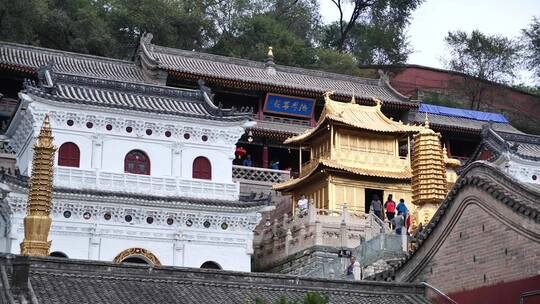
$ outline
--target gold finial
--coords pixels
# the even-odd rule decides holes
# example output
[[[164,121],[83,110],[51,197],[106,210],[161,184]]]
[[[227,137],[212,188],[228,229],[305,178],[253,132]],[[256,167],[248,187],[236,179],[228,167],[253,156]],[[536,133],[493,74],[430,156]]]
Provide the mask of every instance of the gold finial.
[[[50,217],[53,183],[53,165],[56,148],[53,144],[53,139],[49,121],[49,117],[46,113],[44,121],[36,142],[33,147],[34,153],[32,164],[32,170],[27,208],[27,215],[24,220],[24,239],[20,246],[22,255],[45,256],[49,255],[50,243],[48,236],[52,220]]]
[[[352,93],[351,102],[352,104],[356,104],[355,93],[353,89]]]
[[[274,56],[273,53],[273,47],[271,46],[268,47],[268,51],[267,55],[268,57],[272,57]]]
[[[429,113],[425,112],[425,122],[424,124],[425,128],[429,128],[430,127],[429,124],[428,114]]]

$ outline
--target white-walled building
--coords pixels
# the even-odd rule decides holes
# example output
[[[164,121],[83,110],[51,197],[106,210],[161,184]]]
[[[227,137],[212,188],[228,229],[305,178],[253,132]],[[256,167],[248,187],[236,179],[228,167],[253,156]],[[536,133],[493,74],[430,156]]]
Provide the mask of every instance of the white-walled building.
[[[2,185],[3,198],[1,211],[3,231],[0,243],[0,251],[20,253],[19,245],[24,236],[23,225],[26,209],[28,177],[31,173],[32,147],[46,112],[50,117],[54,140],[57,147],[54,181],[53,222],[50,234],[51,252],[71,258],[111,261],[143,261],[152,264],[198,267],[218,267],[229,270],[249,271],[252,252],[253,230],[260,218],[259,211],[266,205],[266,201],[239,202],[239,183],[232,180],[232,163],[236,142],[251,123],[246,113],[217,108],[203,91],[182,89],[53,73],[42,69],[39,85],[28,82],[20,94],[20,102],[6,134],[16,154],[19,177],[5,176]]]

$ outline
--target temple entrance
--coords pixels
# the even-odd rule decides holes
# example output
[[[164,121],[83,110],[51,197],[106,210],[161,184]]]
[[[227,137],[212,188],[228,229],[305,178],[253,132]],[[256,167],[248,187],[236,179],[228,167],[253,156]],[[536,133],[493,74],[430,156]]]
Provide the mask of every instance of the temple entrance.
[[[372,189],[366,188],[365,191],[365,213],[369,213],[369,212],[371,205],[371,201],[373,200],[373,196],[376,195],[383,205],[383,199],[384,191],[379,189]]]
[[[157,257],[149,251],[143,248],[130,248],[123,251],[114,258],[113,261],[115,263],[125,263],[123,262],[129,263],[146,264],[154,266],[160,266],[161,264]]]
[[[222,269],[218,264],[212,261],[207,261],[202,264],[200,268],[209,269]]]

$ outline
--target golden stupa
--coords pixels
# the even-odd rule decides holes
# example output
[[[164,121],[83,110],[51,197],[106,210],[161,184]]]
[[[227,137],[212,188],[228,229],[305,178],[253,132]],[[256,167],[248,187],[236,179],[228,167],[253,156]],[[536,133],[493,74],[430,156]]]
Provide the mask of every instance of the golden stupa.
[[[56,148],[53,144],[52,132],[49,123],[49,118],[46,114],[43,124],[35,145],[33,147],[34,151],[30,186],[27,209],[27,215],[24,220],[24,239],[20,246],[22,255],[43,256],[49,255],[50,245],[48,238],[52,220],[50,216],[52,196],[53,180],[53,165]]]
[[[413,172],[412,181],[412,201],[416,208],[412,214],[413,218],[413,226],[420,224],[427,224],[446,195],[447,191],[447,179],[446,175],[444,151],[440,141],[441,135],[429,128],[429,123],[426,116],[424,128],[418,133],[413,136],[414,140],[414,150],[412,162],[412,168]]]

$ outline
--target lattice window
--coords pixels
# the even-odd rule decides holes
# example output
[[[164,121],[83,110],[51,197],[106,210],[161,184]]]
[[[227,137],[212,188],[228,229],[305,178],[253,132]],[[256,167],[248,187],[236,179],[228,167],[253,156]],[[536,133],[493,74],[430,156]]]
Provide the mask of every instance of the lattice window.
[[[125,172],[128,173],[138,174],[145,175],[150,175],[150,160],[148,156],[143,151],[139,150],[132,150],[126,155],[124,163],[125,163]]]

